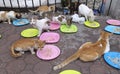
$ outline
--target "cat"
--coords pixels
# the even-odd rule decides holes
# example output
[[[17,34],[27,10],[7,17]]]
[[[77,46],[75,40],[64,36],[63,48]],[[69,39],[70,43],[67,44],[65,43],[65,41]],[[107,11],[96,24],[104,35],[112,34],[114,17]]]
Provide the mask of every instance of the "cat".
[[[78,14],[74,12],[74,14],[70,17],[72,17],[72,21],[75,22],[79,23],[80,24],[84,24],[85,20],[85,18],[83,17],[79,17],[79,15]]]
[[[61,63],[56,66],[53,67],[54,71],[55,70],[62,68],[67,65],[71,62],[79,58],[81,60],[85,62],[94,61],[99,58],[105,53],[110,51],[109,38],[109,37],[111,34],[107,32],[103,31],[101,31],[100,36],[98,40],[99,41],[94,42],[96,43],[88,42],[87,42],[81,45],[78,51],[73,54],[73,55],[69,57]]]
[[[44,47],[45,43],[45,41],[42,41],[38,39],[32,38],[24,38],[20,39],[16,41],[11,45],[11,50],[10,48],[12,56],[14,57],[18,57],[22,56],[22,53],[23,55],[25,51],[29,51],[32,53],[30,54],[35,54],[34,49],[40,49]]]
[[[72,24],[72,17],[71,16],[67,16],[66,20],[67,20],[66,24],[67,28],[70,28]]]
[[[79,14],[85,16],[86,20],[92,22],[95,20],[95,16],[93,10],[89,8],[89,7],[84,4],[80,4],[78,8],[78,10]]]
[[[67,23],[66,16],[64,15],[60,15],[56,16],[53,16],[52,19],[53,22],[57,22],[61,24],[66,24]]]
[[[51,12],[55,12],[55,5],[49,5],[51,6],[43,5],[41,6],[39,6],[35,11],[31,10],[29,10],[30,12],[35,13],[39,12],[39,13],[41,17],[43,13],[53,11]]]
[[[10,24],[12,23],[10,22],[14,19],[20,19],[21,17],[21,13],[18,13],[14,11],[0,11],[0,21],[6,22],[4,21],[6,21]]]
[[[38,20],[40,19],[34,19],[33,17],[30,24],[33,24],[33,27],[38,29],[39,30],[38,37],[40,36],[43,31],[44,30],[45,30],[49,31],[50,27],[49,22],[50,24],[50,18],[49,20],[46,16],[45,18]]]
[[[65,26],[70,27],[72,23],[72,17],[67,16],[67,17],[64,15],[60,15],[56,16],[53,16],[52,19],[53,22],[56,22],[62,25],[67,25]]]

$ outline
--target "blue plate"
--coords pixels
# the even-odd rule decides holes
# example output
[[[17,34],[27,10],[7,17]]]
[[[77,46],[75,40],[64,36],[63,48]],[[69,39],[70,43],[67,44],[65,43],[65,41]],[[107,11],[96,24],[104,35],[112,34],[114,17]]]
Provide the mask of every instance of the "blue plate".
[[[109,25],[105,27],[105,30],[112,33],[116,34],[120,34],[120,26],[117,26]]]
[[[111,66],[115,68],[120,69],[120,53],[116,52],[107,52],[109,53],[105,53],[104,56],[105,61]]]
[[[13,20],[13,25],[17,26],[21,26],[29,24],[29,20],[24,18],[20,19]]]

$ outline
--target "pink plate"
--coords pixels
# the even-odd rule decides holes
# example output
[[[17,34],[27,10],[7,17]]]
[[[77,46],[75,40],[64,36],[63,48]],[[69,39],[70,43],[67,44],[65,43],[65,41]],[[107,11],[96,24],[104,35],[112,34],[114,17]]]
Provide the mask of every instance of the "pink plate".
[[[120,25],[120,21],[118,20],[110,19],[106,21],[108,24],[115,25]]]
[[[57,46],[53,45],[45,45],[43,49],[42,50],[38,50],[37,52],[37,56],[41,59],[45,60],[49,60],[57,58],[60,54],[60,50]]]
[[[59,41],[60,37],[61,36],[57,33],[53,32],[45,32],[43,33],[42,33],[39,39],[41,40],[45,40],[47,44],[48,43],[55,43]]]
[[[50,25],[50,30],[56,30],[60,28],[60,24],[57,22],[51,22]]]

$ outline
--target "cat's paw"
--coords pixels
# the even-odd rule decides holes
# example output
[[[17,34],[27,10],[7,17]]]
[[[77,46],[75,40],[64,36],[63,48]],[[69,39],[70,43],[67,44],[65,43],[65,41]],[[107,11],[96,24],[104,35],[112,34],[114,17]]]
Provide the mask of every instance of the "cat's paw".
[[[53,70],[57,70],[58,68],[59,67],[55,66],[54,65]]]
[[[40,37],[40,35],[37,35],[37,37]]]
[[[32,54],[35,54],[35,52],[32,52]]]
[[[11,24],[11,22],[8,22],[8,24]]]

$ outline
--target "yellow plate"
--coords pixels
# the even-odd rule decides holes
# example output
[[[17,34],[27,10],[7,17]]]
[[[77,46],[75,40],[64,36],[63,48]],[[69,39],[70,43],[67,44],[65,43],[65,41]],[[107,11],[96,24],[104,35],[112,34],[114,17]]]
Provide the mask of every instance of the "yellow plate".
[[[96,28],[100,27],[100,24],[99,23],[95,21],[91,23],[92,22],[87,21],[83,23],[85,24],[85,26],[92,28]]]
[[[65,70],[59,73],[60,74],[81,74],[81,73],[75,70]]]
[[[34,28],[28,28],[30,29],[26,29],[21,32],[21,36],[26,37],[33,37],[38,35],[38,30]]]
[[[69,33],[74,33],[78,31],[78,29],[76,25],[73,24],[69,27],[66,26],[68,25],[61,25],[60,30],[62,31],[60,32]]]
[[[0,39],[2,37],[0,34]]]

